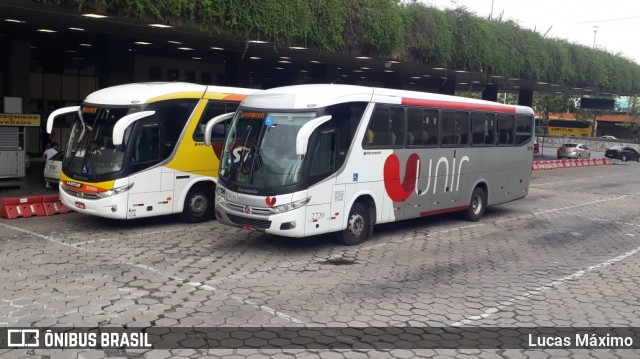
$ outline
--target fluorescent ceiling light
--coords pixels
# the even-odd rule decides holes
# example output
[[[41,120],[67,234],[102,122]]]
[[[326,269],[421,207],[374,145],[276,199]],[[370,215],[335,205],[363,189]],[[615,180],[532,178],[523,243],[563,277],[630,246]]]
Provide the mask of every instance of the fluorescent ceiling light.
[[[362,70],[369,70],[372,68],[366,67],[361,67]]]
[[[178,47],[179,50],[187,51],[191,51],[195,49],[192,48],[186,47]]]
[[[255,56],[251,56],[250,59],[253,60],[258,60],[262,58]]]
[[[317,64],[318,64],[322,62],[316,60],[312,60],[309,62]]]
[[[14,19],[5,19],[6,22],[19,23],[25,23],[25,21]]]
[[[307,49],[306,47],[296,46],[293,46],[289,47],[289,49],[296,50],[302,50]]]
[[[180,45],[182,44],[182,42],[170,40],[169,39],[168,43]]]
[[[468,83],[464,82],[461,82],[457,84],[461,85],[468,85]]]
[[[155,23],[153,24],[149,24],[150,27],[161,28],[172,28],[172,26],[164,24]]]
[[[465,73],[468,71],[462,70],[457,70],[454,72],[459,73]]]
[[[37,29],[38,32],[53,33],[57,32],[57,31],[49,29]]]
[[[441,67],[437,67],[433,68],[433,70],[445,70],[445,68]]]
[[[268,43],[267,41],[259,40],[250,40],[247,42],[257,44],[264,44]]]
[[[68,30],[79,31],[85,31],[85,29],[81,28],[71,27],[67,29],[70,29]]]
[[[290,64],[291,62],[292,61],[285,60],[281,60],[277,62],[279,63]]]
[[[86,43],[82,43],[78,45],[81,45],[79,46],[87,47],[91,47],[94,45]]]
[[[210,47],[210,49],[214,50],[223,51],[224,49],[225,48],[217,47]]]
[[[99,19],[105,18],[109,16],[104,15],[89,13],[85,14],[82,15],[82,16],[90,18]]]
[[[279,67],[275,67],[275,69],[279,70],[283,70],[285,68]]]
[[[192,56],[192,59],[197,60],[202,60],[203,58],[202,57],[198,57],[194,56],[193,58]]]
[[[357,59],[367,60],[372,59],[371,57],[363,56],[354,57]]]
[[[288,60],[292,59],[290,57],[282,56],[278,58],[280,58],[281,59]]]
[[[422,77],[418,76],[412,76],[411,79],[419,79]]]
[[[384,70],[384,72],[388,73],[392,73],[395,71],[391,70]]]
[[[153,43],[141,41],[136,41],[138,42],[134,42],[134,44],[141,45],[150,45]]]

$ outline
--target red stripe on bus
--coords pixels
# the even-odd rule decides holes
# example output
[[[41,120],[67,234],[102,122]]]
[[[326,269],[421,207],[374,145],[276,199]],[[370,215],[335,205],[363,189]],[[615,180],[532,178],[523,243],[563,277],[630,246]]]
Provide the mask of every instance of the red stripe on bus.
[[[403,98],[401,104],[411,106],[420,106],[441,108],[445,108],[467,110],[490,111],[494,112],[515,113],[517,108],[496,104],[497,105],[489,104],[478,104],[448,101],[434,100],[430,100],[407,98]]]
[[[428,216],[446,213],[460,211],[468,209],[471,206],[467,205],[464,205],[466,206],[461,206],[443,209],[435,210],[430,211],[420,212],[420,216]]]

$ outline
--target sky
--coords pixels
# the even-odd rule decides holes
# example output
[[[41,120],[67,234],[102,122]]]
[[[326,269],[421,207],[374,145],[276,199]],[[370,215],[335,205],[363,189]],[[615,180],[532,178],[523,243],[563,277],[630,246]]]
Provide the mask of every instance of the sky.
[[[501,15],[504,20],[513,20],[522,27],[534,30],[551,38],[565,39],[584,46],[593,47],[595,38],[595,47],[615,54],[619,54],[640,64],[640,0],[606,0],[602,1],[588,0],[421,0],[426,4],[441,9],[455,8],[464,6],[471,12],[483,17],[489,17],[493,6],[493,19]]]

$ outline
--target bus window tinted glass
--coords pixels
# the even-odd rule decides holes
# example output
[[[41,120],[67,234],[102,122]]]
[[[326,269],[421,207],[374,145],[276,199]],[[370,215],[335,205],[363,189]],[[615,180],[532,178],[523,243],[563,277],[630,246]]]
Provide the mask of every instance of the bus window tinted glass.
[[[498,117],[497,125],[498,139],[497,144],[501,146],[506,146],[514,144],[514,135],[515,117],[512,115],[503,114],[499,114]]]
[[[438,123],[438,111],[432,110],[425,110],[417,108],[409,108],[407,112],[408,119],[407,122],[407,145],[413,146],[437,145]]]
[[[455,112],[451,111],[443,111],[441,114],[442,118],[441,125],[441,145],[453,145],[456,143],[455,134],[456,126],[455,119],[456,121],[456,116]]]
[[[373,114],[363,142],[363,146],[368,147],[383,147],[401,145],[403,144],[404,133],[403,128],[403,112],[401,108],[376,108]]]
[[[472,123],[472,145],[477,146],[486,146],[494,144],[495,115],[490,113],[474,112],[471,117]]]
[[[534,119],[530,116],[518,115],[516,119],[516,145],[522,145],[526,143],[530,140],[532,136],[533,128],[532,124]]]
[[[193,140],[200,142],[204,142],[204,132],[207,122],[216,116],[235,111],[237,107],[237,104],[232,104],[215,101],[209,101],[206,108],[201,117],[193,135]],[[212,140],[216,141],[220,141],[224,140],[229,121],[225,121],[214,126],[212,133]]]
[[[457,111],[456,114],[455,136],[454,137],[456,145],[466,146],[469,142],[469,112]]]

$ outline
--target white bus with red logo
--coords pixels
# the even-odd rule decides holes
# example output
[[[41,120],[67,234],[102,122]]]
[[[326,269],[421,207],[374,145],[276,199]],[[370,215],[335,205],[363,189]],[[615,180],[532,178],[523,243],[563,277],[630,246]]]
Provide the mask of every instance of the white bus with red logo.
[[[382,223],[463,210],[471,221],[476,221],[483,215],[485,207],[524,198],[528,194],[533,148],[534,113],[531,108],[447,95],[368,87],[330,84],[289,86],[262,91],[243,100],[234,116],[223,147],[216,197],[216,216],[221,223],[282,236],[302,237],[337,231],[343,242],[349,245],[357,244],[372,235],[373,225]],[[207,123],[205,134],[223,117]]]

